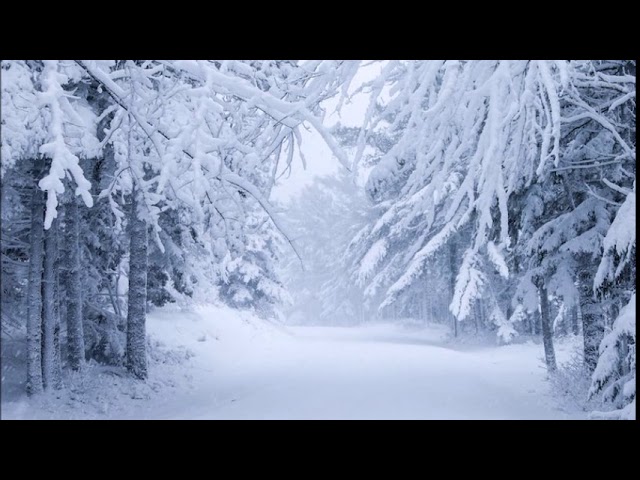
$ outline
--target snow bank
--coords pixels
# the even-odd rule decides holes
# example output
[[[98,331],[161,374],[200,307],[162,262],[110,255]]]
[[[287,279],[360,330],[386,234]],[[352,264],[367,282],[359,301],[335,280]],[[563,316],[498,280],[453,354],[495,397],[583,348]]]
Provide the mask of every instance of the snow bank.
[[[281,328],[258,318],[247,312],[239,312],[226,307],[204,305],[186,309],[171,306],[155,310],[147,316],[147,328],[149,347],[149,378],[146,383],[129,378],[124,368],[105,366],[94,363],[88,365],[83,375],[66,375],[65,384],[70,388],[57,392],[50,392],[28,399],[24,392],[26,342],[22,339],[2,339],[2,407],[1,414],[3,419],[77,419],[144,418],[157,417],[161,411],[175,411],[178,402],[196,388],[199,383],[210,381],[220,363],[231,365],[247,354],[246,345],[254,345],[253,353],[259,352],[260,348],[268,348],[275,338],[287,335]],[[155,412],[151,413],[150,404]]]

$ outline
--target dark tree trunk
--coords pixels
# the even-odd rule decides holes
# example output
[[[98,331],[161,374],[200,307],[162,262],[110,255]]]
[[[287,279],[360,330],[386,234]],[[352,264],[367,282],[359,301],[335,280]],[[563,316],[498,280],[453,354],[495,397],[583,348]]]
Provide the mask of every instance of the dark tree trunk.
[[[30,245],[27,296],[28,294],[27,327],[27,376],[26,391],[29,396],[43,391],[42,362],[42,284],[45,198],[44,192],[39,187],[34,186],[32,195],[31,214]]]
[[[579,286],[580,298],[580,308],[582,316],[583,336],[584,361],[589,373],[593,373],[596,367],[599,356],[599,347],[604,335],[603,319],[601,314],[598,310],[598,306],[594,298],[592,289],[593,279],[588,272],[583,272],[580,276]]]
[[[574,304],[571,308],[570,313],[571,324],[571,328],[573,335],[579,335],[580,331],[579,324],[579,311],[578,306]]]
[[[531,333],[531,316],[529,315],[525,315],[522,320],[523,330],[526,332]]]
[[[541,326],[545,355],[545,360],[548,371],[552,372],[557,370],[555,354],[553,342],[553,334],[550,313],[550,307],[548,299],[548,294],[545,286],[539,287],[540,309]]]
[[[146,338],[145,324],[146,320],[147,274],[147,265],[148,235],[146,222],[139,218],[137,193],[135,190],[132,195],[132,200],[130,220],[130,247],[128,304],[127,325],[126,362],[127,368],[137,379],[147,379]]]
[[[476,308],[474,308],[475,313],[474,318],[475,331],[476,335],[479,333],[479,324],[480,318],[481,312],[480,314],[481,309],[479,304],[476,302],[478,304]]]
[[[54,220],[49,230],[44,233],[44,270],[42,284],[42,365],[43,383],[45,389],[60,387],[61,375],[58,359],[59,339],[55,338],[59,335],[59,328],[56,293],[56,274],[55,269],[57,257],[57,231],[58,221]]]
[[[449,243],[449,259],[450,281],[450,299],[452,299],[455,291],[456,269],[457,257],[456,259],[457,251],[455,240]],[[451,314],[454,337],[458,337],[458,322],[455,315]]]
[[[539,333],[539,331],[540,313],[538,309],[535,309],[531,318],[531,334],[535,336]]]
[[[67,260],[66,271],[66,294],[67,306],[66,311],[69,367],[73,370],[80,370],[84,364],[85,354],[83,322],[80,253],[79,236],[80,224],[78,204],[76,196],[71,196],[66,206],[65,219],[66,253]]]
[[[54,344],[53,385],[54,389],[59,389],[63,387],[62,376],[62,365],[61,342],[61,306],[60,283],[59,275],[61,259],[58,257],[56,264],[55,287],[56,309],[54,329]],[[60,237],[58,233],[57,237],[58,241]]]

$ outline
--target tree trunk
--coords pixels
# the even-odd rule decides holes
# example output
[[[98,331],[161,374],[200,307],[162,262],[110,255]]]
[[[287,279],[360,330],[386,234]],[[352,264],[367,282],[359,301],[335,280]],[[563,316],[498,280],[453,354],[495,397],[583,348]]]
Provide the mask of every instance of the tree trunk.
[[[575,303],[571,309],[571,332],[575,335],[580,335],[580,325],[581,321],[580,312],[580,307]]]
[[[45,199],[44,192],[34,185],[32,196],[29,265],[27,294],[28,298],[27,323],[27,376],[26,391],[29,396],[43,391],[42,364],[42,282],[43,260],[44,222]]]
[[[42,369],[44,389],[58,388],[61,380],[56,348],[60,346],[56,339],[59,329],[56,295],[56,275],[55,268],[57,257],[57,229],[58,221],[54,220],[49,230],[44,233],[44,270],[42,284]]]
[[[481,328],[485,328],[486,326],[486,311],[483,300],[482,298],[479,298],[476,302],[478,306],[478,316],[479,324]]]
[[[456,270],[456,260],[457,250],[455,241],[451,241],[449,244],[449,258],[450,280],[450,299],[452,299],[454,295],[455,290]],[[452,318],[452,322],[454,337],[458,337],[458,323],[457,319],[455,315],[451,314]]]
[[[81,369],[84,363],[85,356],[84,335],[83,328],[81,274],[79,235],[80,225],[78,204],[76,196],[71,196],[67,204],[65,215],[65,232],[67,247],[66,255],[67,259],[66,272],[66,296],[67,304],[66,315],[67,323],[68,357],[70,369],[77,371]]]
[[[556,317],[559,321],[557,323],[553,322],[552,325],[552,331],[560,336],[566,336],[569,332],[568,324],[569,320],[568,315],[570,314],[566,309],[562,317],[559,316],[562,308],[565,306],[560,304],[556,313]]]
[[[147,264],[148,236],[146,223],[139,218],[137,206],[138,202],[136,190],[132,195],[132,200],[130,220],[130,247],[129,280],[127,326],[126,361],[127,368],[137,379],[147,379],[146,338],[145,326],[146,316],[147,274]]]
[[[530,314],[529,316],[528,314],[523,317],[522,322],[524,332],[528,332],[529,334],[531,331],[531,321]]]
[[[538,309],[534,309],[531,320],[531,333],[533,336],[537,335],[539,330],[538,327],[539,322],[540,318],[540,313]]]
[[[599,356],[599,347],[604,335],[604,331],[603,320],[597,309],[598,307],[594,299],[592,288],[593,280],[588,271],[580,274],[579,286],[580,298],[580,308],[582,316],[583,337],[584,361],[590,375],[595,370]]]
[[[555,354],[553,343],[553,333],[550,315],[550,309],[547,290],[545,286],[539,287],[540,307],[541,328],[545,354],[545,359],[548,371],[552,372],[557,370]]]
[[[59,275],[61,259],[58,257],[56,264],[55,287],[56,306],[54,330],[54,341],[53,386],[55,389],[59,389],[63,387],[62,376],[62,365],[61,342],[61,314],[60,309],[61,305],[60,284],[60,280]],[[57,239],[60,239],[59,235],[57,235]]]
[[[580,327],[578,315],[578,309],[577,305],[573,304],[569,309],[569,321],[571,325],[571,333],[574,335],[580,335]]]
[[[479,320],[480,314],[479,312],[480,308],[474,308],[475,313],[474,318],[475,331],[476,335],[479,333]],[[476,304],[478,303],[477,301]]]
[[[576,306],[578,322],[581,330],[583,323],[583,321],[582,308],[580,304],[581,302],[579,298],[576,305]]]
[[[629,374],[632,366],[628,360],[629,358],[629,339],[627,335],[623,335],[618,346],[618,358],[625,359],[621,365],[621,376],[625,376]]]

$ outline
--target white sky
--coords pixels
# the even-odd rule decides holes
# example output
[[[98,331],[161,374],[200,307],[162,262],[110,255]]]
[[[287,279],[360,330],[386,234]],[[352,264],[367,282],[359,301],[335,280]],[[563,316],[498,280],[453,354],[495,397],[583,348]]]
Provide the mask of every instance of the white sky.
[[[286,174],[279,179],[272,191],[270,198],[277,202],[287,203],[307,185],[311,183],[315,177],[334,174],[342,167],[339,162],[319,134],[315,130],[308,131],[304,128],[301,128],[302,144],[301,148],[307,163],[306,171],[296,149],[290,174]],[[326,102],[327,115],[325,119],[325,124],[330,127],[339,121],[344,125],[351,126],[360,126],[364,117],[369,99],[369,94],[360,93],[354,97],[350,104],[344,103],[341,112],[341,118],[335,111],[338,101],[338,95]],[[380,61],[360,69],[353,81],[349,93],[353,92],[365,81],[375,78],[382,66]],[[278,175],[284,170],[286,166],[281,166]]]

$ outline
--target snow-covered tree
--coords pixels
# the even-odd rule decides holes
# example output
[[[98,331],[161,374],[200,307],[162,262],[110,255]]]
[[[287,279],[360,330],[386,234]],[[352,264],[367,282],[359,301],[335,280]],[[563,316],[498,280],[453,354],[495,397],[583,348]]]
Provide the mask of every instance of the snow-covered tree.
[[[59,197],[64,191],[63,179],[68,174],[73,177],[76,187],[76,194],[81,196],[87,206],[92,206],[92,199],[88,190],[90,186],[79,165],[79,159],[96,153],[97,141],[91,131],[92,116],[85,99],[80,96],[73,96],[65,88],[80,80],[79,70],[73,63],[53,61],[3,61],[1,69],[2,75],[2,174],[20,162],[32,165],[31,175],[34,182],[31,214],[29,287],[28,356],[29,360],[28,389],[32,394],[42,389],[42,370],[44,366],[48,377],[52,374],[54,355],[52,338],[55,306],[48,303],[54,297],[54,291],[47,286],[41,291],[43,269],[44,229],[49,229],[56,218]],[[47,356],[43,362],[41,335],[43,319],[46,337],[44,343]],[[51,282],[51,264],[44,281]],[[47,304],[42,305],[42,292],[46,295]]]
[[[380,76],[369,83],[372,99],[359,136],[357,162],[372,138],[383,136],[392,144],[381,152],[368,178],[367,191],[382,213],[360,240],[364,253],[360,258],[376,258],[376,267],[368,282],[368,289],[382,292],[381,308],[393,303],[415,282],[420,281],[431,259],[453,239],[469,236],[460,253],[461,260],[450,308],[459,321],[468,317],[474,302],[489,295],[487,276],[492,272],[509,274],[510,282],[520,282],[514,305],[500,295],[492,297],[494,320],[501,332],[513,332],[514,324],[530,313],[540,312],[541,302],[553,294],[569,304],[579,298],[585,329],[585,359],[591,367],[600,339],[605,313],[593,311],[592,294],[585,295],[593,286],[593,267],[619,200],[604,190],[607,181],[627,183],[635,177],[635,62],[581,61],[388,61]],[[553,313],[543,307],[546,327]]]
[[[247,265],[259,266],[262,278],[249,280],[263,299],[285,296],[273,274],[273,268],[258,249],[285,233],[280,219],[267,200],[281,160],[290,162],[301,141],[299,130],[305,123],[318,131],[338,158],[347,166],[347,157],[322,124],[323,111],[319,103],[338,93],[341,86],[355,75],[357,62],[311,61],[7,61],[2,63],[2,175],[31,161],[47,159],[47,169],[30,177],[45,194],[46,204],[30,201],[32,216],[29,293],[30,389],[38,392],[40,367],[39,334],[42,317],[40,292],[44,234],[59,216],[63,217],[60,246],[66,265],[60,279],[63,300],[61,311],[67,322],[67,342],[71,368],[81,369],[85,354],[118,363],[121,321],[127,315],[125,362],[134,376],[146,378],[145,323],[149,271],[151,275],[151,299],[159,304],[174,294],[194,295],[213,287],[224,277],[226,267],[245,278]],[[127,276],[128,296],[124,305],[118,275]],[[261,234],[256,233],[251,215],[261,209]],[[149,243],[158,254],[149,265]],[[96,202],[98,206],[93,216],[85,214]],[[36,222],[43,207],[43,225]]]
[[[235,258],[229,258],[224,263],[224,269],[221,273],[221,282],[219,286],[221,300],[234,308],[251,309],[263,317],[274,317],[281,308],[286,307],[291,303],[290,295],[284,286],[276,269],[276,265],[283,257],[286,246],[280,236],[267,226],[268,218],[262,212],[256,211],[253,216],[254,221],[248,221],[245,244],[242,254]]]
[[[289,312],[290,317],[304,317],[304,322],[322,322],[334,324],[352,324],[361,322],[368,317],[363,288],[351,279],[350,270],[349,243],[369,219],[370,209],[361,189],[350,175],[344,173],[334,177],[319,177],[302,191],[287,210],[287,221],[300,254],[300,258],[291,255],[285,273],[287,283],[295,300]]]
[[[600,346],[600,354],[593,378],[593,383],[589,392],[590,397],[601,391],[605,402],[613,405],[615,410],[604,412],[594,412],[593,417],[636,420],[636,316],[635,311],[636,305],[635,292],[629,302],[621,311],[612,328],[605,336]]]
[[[615,187],[624,192],[626,197],[619,209],[603,242],[604,254],[597,271],[594,287],[601,292],[612,289],[615,284],[622,288],[624,293],[631,295],[630,300],[621,310],[611,328],[606,334],[599,347],[599,357],[593,376],[593,381],[589,394],[593,396],[601,392],[606,403],[614,406],[616,410],[594,415],[606,418],[635,419],[636,373],[636,328],[635,265],[636,246],[635,229],[635,181],[631,192]]]

